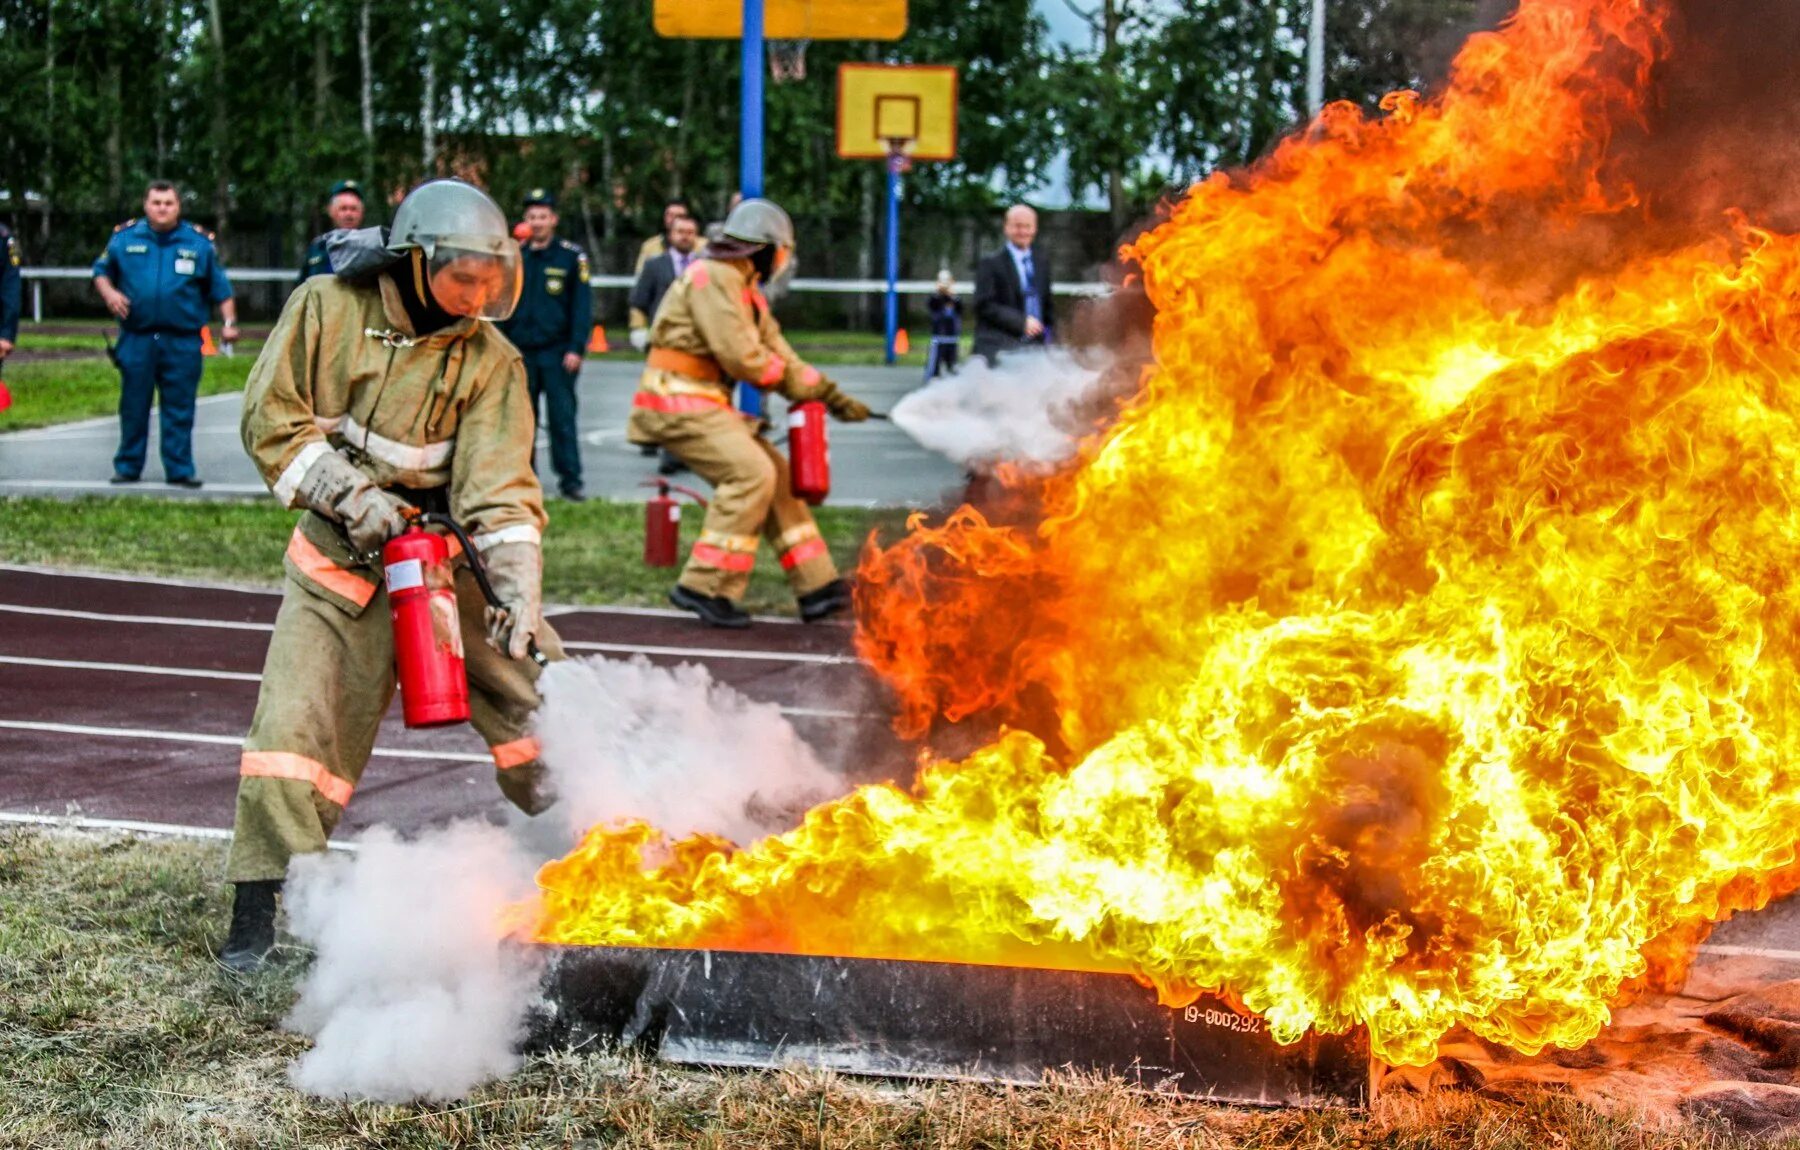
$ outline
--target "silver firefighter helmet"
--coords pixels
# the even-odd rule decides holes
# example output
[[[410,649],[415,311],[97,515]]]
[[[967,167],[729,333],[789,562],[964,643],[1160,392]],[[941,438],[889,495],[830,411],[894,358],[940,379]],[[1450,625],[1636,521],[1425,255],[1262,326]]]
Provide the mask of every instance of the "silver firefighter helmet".
[[[502,321],[512,315],[522,288],[521,254],[503,212],[485,192],[459,179],[438,179],[421,184],[408,194],[396,212],[386,246],[396,253],[419,250],[425,275],[438,304],[451,314]]]

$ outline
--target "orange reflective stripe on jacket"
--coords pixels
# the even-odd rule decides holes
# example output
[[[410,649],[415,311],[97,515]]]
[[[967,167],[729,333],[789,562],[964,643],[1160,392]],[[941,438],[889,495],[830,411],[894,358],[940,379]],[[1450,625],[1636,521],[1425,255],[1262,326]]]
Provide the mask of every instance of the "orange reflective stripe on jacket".
[[[690,394],[668,395],[638,390],[633,399],[633,406],[668,414],[694,414],[729,407],[724,398]]]
[[[280,779],[308,783],[325,798],[341,807],[348,805],[354,789],[352,783],[333,774],[319,761],[295,753],[266,751],[244,751],[241,757],[240,776]]]
[[[722,381],[724,372],[718,362],[708,357],[668,348],[654,347],[649,352],[645,363],[649,368],[667,371],[692,378],[714,383]]]
[[[302,573],[322,587],[362,607],[366,606],[375,595],[375,585],[360,578],[339,566],[323,553],[296,527],[286,551],[287,556]]]
[[[537,738],[527,737],[505,743],[492,746],[490,750],[498,770],[506,770],[534,762],[541,757],[541,746]]]

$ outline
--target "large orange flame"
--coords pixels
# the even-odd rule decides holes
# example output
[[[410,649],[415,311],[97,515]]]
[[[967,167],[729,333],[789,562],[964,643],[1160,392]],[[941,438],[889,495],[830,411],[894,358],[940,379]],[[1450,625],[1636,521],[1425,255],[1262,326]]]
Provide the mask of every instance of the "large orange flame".
[[[543,873],[538,938],[559,942],[731,947],[1128,969],[1178,998],[1223,987],[1287,1038],[1363,1024],[1383,1059],[1420,1063],[1455,1024],[1527,1052],[1589,1040],[1652,954],[1679,958],[1708,921],[1789,888],[1800,829],[1800,696],[1796,695],[1800,554],[1800,243],[1736,218],[1676,244],[1643,241],[1641,192],[1614,162],[1613,136],[1639,120],[1665,38],[1657,8],[1629,0],[1527,0],[1504,29],[1469,41],[1441,97],[1394,96],[1376,120],[1338,106],[1253,172],[1207,180],[1127,252],[1155,308],[1154,364],[1122,415],[1033,493],[1045,512],[1035,526],[997,526],[969,508],[865,558],[859,648],[899,693],[907,730],[977,715],[1014,728],[962,762],[929,762],[912,790],[873,786],[812,811],[798,829],[740,851],[706,839],[668,843],[648,827],[603,828]]]

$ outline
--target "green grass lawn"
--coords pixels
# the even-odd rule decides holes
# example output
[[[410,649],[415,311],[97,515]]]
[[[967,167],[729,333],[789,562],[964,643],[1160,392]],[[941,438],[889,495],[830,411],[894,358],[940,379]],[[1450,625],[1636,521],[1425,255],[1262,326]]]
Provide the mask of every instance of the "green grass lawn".
[[[274,584],[282,578],[282,558],[296,515],[267,501],[165,500],[146,497],[58,499],[0,497],[0,562],[189,576],[228,582]],[[662,605],[678,569],[648,569],[642,562],[644,505],[593,500],[577,505],[554,499],[550,504],[552,524],[545,538],[545,600],[552,603]],[[815,512],[821,529],[843,571],[853,570],[858,551],[872,530],[892,535],[903,527],[906,512],[824,507]],[[795,604],[770,549],[763,547],[745,604],[753,612],[793,614]],[[691,505],[684,510],[683,544],[697,538],[702,513]]]
[[[0,413],[0,433],[116,414],[118,409],[119,373],[102,355],[94,358],[71,358],[9,363],[4,370],[4,379],[13,396],[13,405]],[[206,359],[199,394],[203,396],[243,390],[255,353],[241,349],[236,356]]]
[[[284,1072],[306,1043],[281,1027],[307,958],[299,953],[253,981],[227,976],[211,963],[227,923],[222,844],[57,830],[0,828],[0,1148],[232,1148],[282,1150],[455,1147],[800,1150],[1274,1150],[1746,1150],[1756,1143],[1694,1126],[1652,1127],[1600,1116],[1552,1090],[1498,1098],[1463,1092],[1382,1098],[1368,1113],[1241,1110],[1131,1091],[1118,1081],[1054,1075],[1039,1089],[944,1083],[878,1083],[813,1071],[712,1071],[676,1068],[602,1048],[531,1056],[517,1073],[453,1104],[396,1106],[319,1100],[293,1091]]]

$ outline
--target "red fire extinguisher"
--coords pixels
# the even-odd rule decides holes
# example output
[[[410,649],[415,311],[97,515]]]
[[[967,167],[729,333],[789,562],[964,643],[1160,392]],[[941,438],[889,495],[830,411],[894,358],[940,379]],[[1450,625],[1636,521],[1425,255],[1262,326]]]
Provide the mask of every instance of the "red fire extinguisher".
[[[681,513],[679,502],[671,495],[672,491],[685,495],[701,506],[706,506],[706,499],[690,489],[660,480],[646,481],[641,485],[656,487],[656,493],[646,504],[645,520],[644,563],[651,567],[673,567],[679,562]]]
[[[410,529],[386,543],[382,553],[393,625],[395,664],[402,700],[405,725],[410,728],[438,727],[466,721],[469,717],[469,697],[450,550],[444,537],[426,531],[416,522]]]
[[[821,504],[829,494],[830,486],[829,447],[826,426],[827,413],[823,403],[808,400],[791,407],[788,418],[789,432],[788,440],[791,474],[791,488],[795,496],[812,505]]]
[[[392,619],[396,673],[402,697],[404,723],[409,728],[440,727],[469,719],[469,697],[452,555],[445,537],[424,530],[425,523],[443,525],[457,538],[484,598],[494,607],[504,607],[489,582],[479,554],[460,525],[445,514],[414,514],[410,528],[384,545],[382,556]],[[533,640],[529,645],[529,656],[541,667],[548,662]]]

